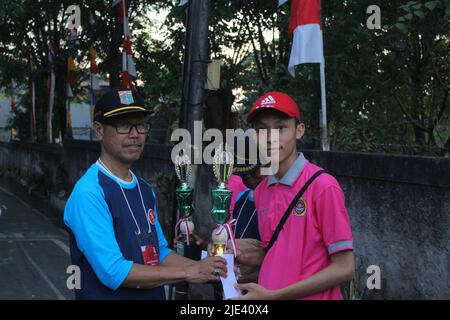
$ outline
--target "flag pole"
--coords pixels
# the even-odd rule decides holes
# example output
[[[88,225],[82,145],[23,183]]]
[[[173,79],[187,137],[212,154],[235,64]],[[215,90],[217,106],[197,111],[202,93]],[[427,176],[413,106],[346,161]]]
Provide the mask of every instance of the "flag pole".
[[[320,71],[321,93],[321,100],[320,121],[320,125],[321,145],[322,151],[329,151],[330,149],[328,138],[327,121],[327,110],[326,97],[325,74],[325,61],[323,60],[320,64]]]
[[[48,83],[49,86],[48,91],[48,102],[47,125],[47,142],[51,144],[53,143],[53,134],[52,121],[53,117],[54,97],[55,84],[54,63],[54,56],[53,43],[49,43],[48,61],[50,66],[50,71]]]

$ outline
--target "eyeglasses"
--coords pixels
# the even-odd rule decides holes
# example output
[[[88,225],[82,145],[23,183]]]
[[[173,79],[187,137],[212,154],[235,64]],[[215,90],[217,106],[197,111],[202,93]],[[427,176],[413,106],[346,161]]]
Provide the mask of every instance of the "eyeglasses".
[[[115,127],[118,134],[128,134],[133,130],[131,129],[136,128],[137,132],[140,134],[146,134],[149,132],[150,128],[150,124],[148,123],[138,123],[134,124],[128,123],[120,123],[116,124],[110,123],[105,123],[108,125]]]

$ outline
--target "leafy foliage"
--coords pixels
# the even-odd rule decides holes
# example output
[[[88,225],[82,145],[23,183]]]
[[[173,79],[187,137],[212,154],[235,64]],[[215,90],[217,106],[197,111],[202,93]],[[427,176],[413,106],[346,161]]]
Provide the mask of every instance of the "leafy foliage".
[[[367,8],[372,2],[351,0],[329,0],[322,3],[329,131],[332,149],[343,150],[438,155],[444,155],[450,151],[450,118],[448,109],[449,73],[449,36],[450,0],[412,1],[387,0],[380,3],[382,28],[373,30],[367,28]],[[226,0],[212,2],[209,43],[211,58],[222,60],[221,88],[225,93],[241,87],[245,95],[244,108],[237,118],[236,126],[245,127],[244,115],[258,95],[269,90],[285,91],[298,101],[307,130],[307,135],[302,141],[303,148],[319,148],[320,79],[318,65],[297,65],[297,76],[294,80],[287,72],[291,41],[287,32],[289,21],[289,5],[277,6],[277,1]],[[109,78],[112,86],[118,85],[121,62],[120,47],[121,26],[116,22],[108,0],[50,0],[42,1],[20,0],[3,0],[4,5],[0,9],[0,86],[8,85],[12,78],[21,83],[27,82],[26,64],[30,53],[38,67],[32,76],[36,79],[39,119],[45,119],[46,97],[46,82],[49,68],[46,55],[49,39],[58,42],[56,65],[58,83],[64,83],[67,33],[64,26],[64,8],[74,3],[81,7],[83,28],[80,41],[79,76],[80,82],[87,79],[88,49],[92,42],[96,44],[100,61],[100,72]],[[186,7],[178,7],[178,1],[150,0],[145,1],[129,0],[129,8],[134,50],[138,73],[138,90],[145,95],[156,111],[155,120],[160,127],[176,127],[178,118],[185,37]],[[64,85],[57,86],[57,118],[63,126],[64,118]],[[167,15],[161,27],[156,20],[162,15]],[[95,24],[89,23],[93,16]]]

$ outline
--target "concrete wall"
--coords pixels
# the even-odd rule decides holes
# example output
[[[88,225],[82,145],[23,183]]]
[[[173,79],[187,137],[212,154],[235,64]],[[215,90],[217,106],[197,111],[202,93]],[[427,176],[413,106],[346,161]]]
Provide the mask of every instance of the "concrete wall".
[[[65,141],[64,146],[32,143],[25,143],[13,141],[9,143],[0,142],[0,184],[9,189],[13,189],[56,222],[61,219],[63,209],[67,198],[76,182],[89,167],[93,163],[97,160],[100,153],[99,143],[94,141],[73,141]],[[139,162],[134,166],[133,171],[145,179],[157,190],[158,213],[168,237],[171,232],[171,221],[173,213],[175,178],[172,164],[170,160],[170,146],[158,145],[148,145],[145,150]]]
[[[353,229],[361,292],[368,277],[366,270],[369,265],[380,266],[382,278],[382,290],[365,290],[365,297],[383,299],[405,298],[424,299],[431,298],[450,299],[450,159],[422,157],[330,152],[306,152],[307,157],[313,162],[326,168],[338,179],[345,193],[347,206]]]
[[[0,87],[0,141],[9,141],[11,136],[11,135],[10,131],[5,128],[7,126],[9,118],[12,116],[11,109],[11,97],[5,95],[2,89]]]
[[[357,286],[364,299],[450,299],[450,159],[339,152],[304,151],[306,158],[325,168],[337,178],[345,193],[354,236],[357,265]],[[19,190],[11,180],[18,180],[26,191],[22,196],[26,197],[47,190],[48,196],[40,196],[41,201],[50,199],[54,206],[62,208],[71,186],[86,169],[98,156],[98,144],[94,142],[74,142],[66,142],[64,147],[17,143],[0,143],[0,185]],[[176,183],[173,177],[173,166],[170,160],[170,146],[158,145],[148,145],[141,159],[134,168],[135,172],[149,180],[157,189],[159,212],[167,237],[170,233],[174,205],[173,189]],[[200,232],[206,235],[210,233],[212,222],[208,215],[210,207],[209,188],[213,174],[209,167],[199,167],[196,197],[198,211],[194,220]],[[366,268],[372,264],[381,267],[381,290],[365,290],[367,277]],[[20,175],[20,179],[11,179],[14,174]],[[33,187],[29,183],[39,183]]]

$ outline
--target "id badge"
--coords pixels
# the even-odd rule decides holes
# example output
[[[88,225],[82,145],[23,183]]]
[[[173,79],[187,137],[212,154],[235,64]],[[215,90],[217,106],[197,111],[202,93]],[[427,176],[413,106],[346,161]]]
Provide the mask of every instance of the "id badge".
[[[144,246],[141,246],[142,255],[143,255],[144,264],[147,265],[154,266],[158,266],[159,264],[159,259],[157,251],[155,245],[148,245]]]
[[[139,244],[143,259],[145,265],[154,266],[158,266],[159,264],[159,256],[155,245],[151,243],[151,238],[152,234],[150,233],[139,233],[141,234],[136,234]]]

